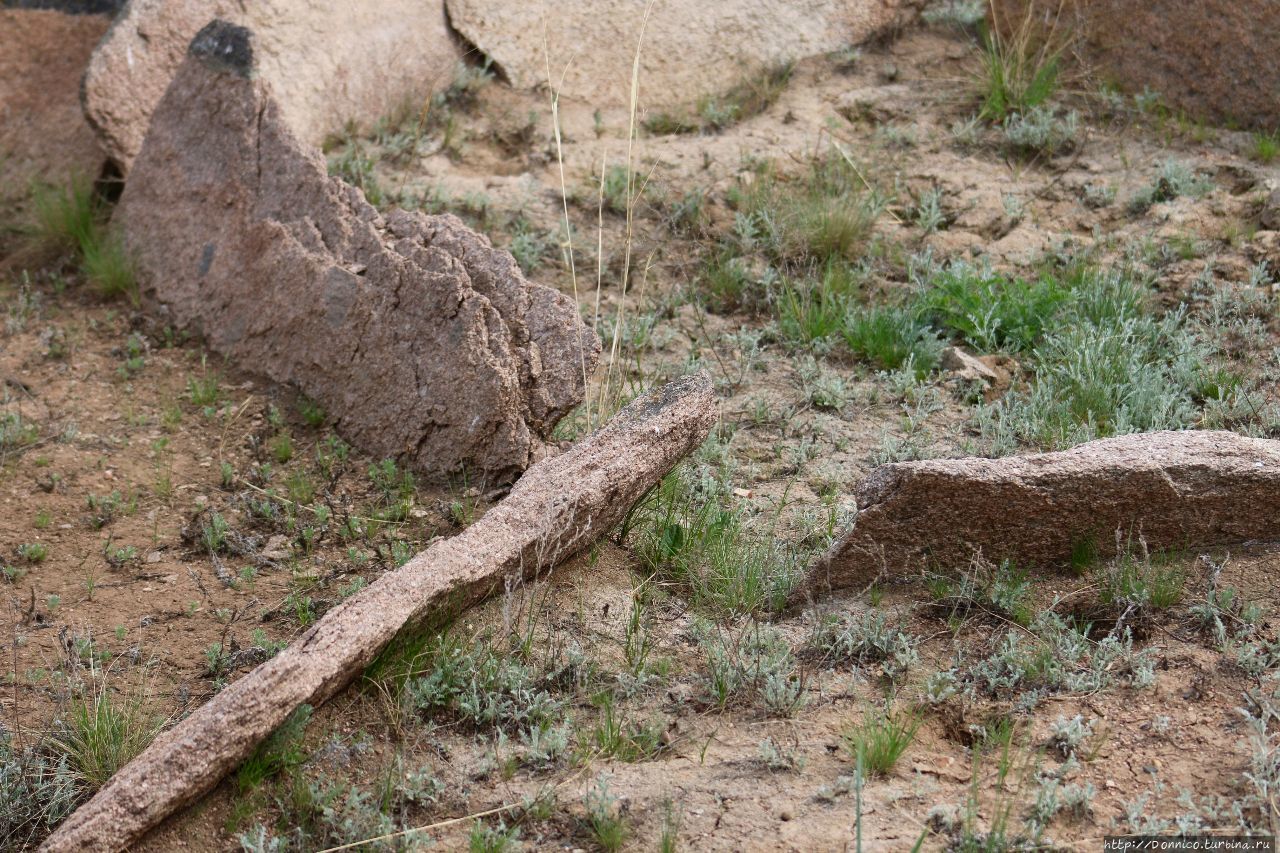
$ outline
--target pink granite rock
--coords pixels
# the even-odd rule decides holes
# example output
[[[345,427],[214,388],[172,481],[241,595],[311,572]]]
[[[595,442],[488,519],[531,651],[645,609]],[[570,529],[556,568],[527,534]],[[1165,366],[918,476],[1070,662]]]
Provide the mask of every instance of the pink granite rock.
[[[633,64],[642,29],[644,35],[639,58],[641,101],[649,109],[692,104],[699,96],[716,94],[769,67],[863,43],[913,17],[921,4],[916,0],[718,0],[714,3],[679,2],[619,3],[612,0],[579,0],[570,4],[553,0],[446,0],[451,25],[495,63],[515,87],[528,88],[547,84],[548,61],[560,95],[597,106],[617,106],[629,104]]]
[[[989,560],[1011,559],[1025,565],[1068,563],[1074,547],[1089,542],[1102,555],[1114,554],[1117,529],[1125,539],[1141,536],[1152,549],[1214,545],[1280,536],[1280,442],[1217,431],[1165,431],[1096,440],[1066,451],[998,459],[972,458],[895,463],[878,467],[857,489],[858,512],[853,526],[809,572],[807,591],[866,584],[881,571],[900,573],[927,568],[961,568],[979,551]]]
[[[150,131],[130,174],[116,215],[138,263],[144,300],[159,318],[202,334],[212,348],[277,381],[292,383],[325,406],[342,434],[371,453],[402,458],[426,476],[440,480],[465,471],[486,481],[512,480],[536,458],[556,421],[581,401],[601,345],[567,296],[525,280],[511,256],[454,218],[396,211],[383,218],[356,188],[328,175],[320,154],[297,138],[275,100],[272,82],[256,72],[256,40],[248,29],[217,20],[201,30],[152,120]]]
[[[0,199],[7,200],[25,195],[32,180],[61,184],[74,175],[89,179],[97,178],[104,160],[81,110],[79,96],[80,80],[93,49],[109,25],[109,18],[98,14],[72,15],[58,11],[27,9],[0,9]]]
[[[84,78],[84,112],[98,132],[104,150],[126,172],[140,149],[154,110],[186,55],[187,47],[196,32],[216,17],[246,26],[256,33],[256,70],[271,83],[281,114],[300,140],[316,145],[351,121],[368,125],[409,101],[419,105],[434,92],[448,86],[462,52],[448,26],[442,0],[354,0],[340,3],[282,0],[131,0],[95,53]]]

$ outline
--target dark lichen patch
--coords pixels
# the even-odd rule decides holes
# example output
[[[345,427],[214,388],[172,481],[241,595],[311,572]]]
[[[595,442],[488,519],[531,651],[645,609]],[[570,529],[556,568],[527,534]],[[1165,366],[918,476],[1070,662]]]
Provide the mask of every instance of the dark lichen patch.
[[[189,53],[214,65],[225,69],[244,77],[250,76],[253,66],[252,34],[248,28],[216,18],[200,30],[190,44]]]

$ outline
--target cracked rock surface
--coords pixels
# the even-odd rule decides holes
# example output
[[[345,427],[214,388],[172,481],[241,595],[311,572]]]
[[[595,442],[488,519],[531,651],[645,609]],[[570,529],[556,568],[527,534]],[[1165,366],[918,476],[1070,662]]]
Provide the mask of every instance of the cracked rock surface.
[[[1008,558],[1024,566],[1066,564],[1076,547],[1090,546],[1102,557],[1116,553],[1117,546],[1143,539],[1151,549],[1200,547],[1280,536],[1280,441],[1253,438],[1222,431],[1164,431],[1092,441],[1066,451],[997,459],[971,458],[894,463],[878,467],[857,489],[858,512],[853,526],[810,571],[807,590],[849,587],[870,582],[882,569],[891,574],[929,569],[943,571],[963,568],[977,552],[995,563]]]
[[[539,456],[556,421],[581,401],[601,346],[568,297],[525,280],[511,256],[452,217],[397,211],[383,217],[357,189],[328,176],[320,154],[299,141],[283,117],[270,82],[256,72],[256,39],[247,28],[215,20],[198,33],[181,68],[158,107],[116,213],[138,266],[144,299],[162,320],[201,334],[212,348],[277,381],[292,383],[323,406],[345,438],[375,454],[400,457],[428,478],[439,479],[466,472],[491,483],[513,479]]]

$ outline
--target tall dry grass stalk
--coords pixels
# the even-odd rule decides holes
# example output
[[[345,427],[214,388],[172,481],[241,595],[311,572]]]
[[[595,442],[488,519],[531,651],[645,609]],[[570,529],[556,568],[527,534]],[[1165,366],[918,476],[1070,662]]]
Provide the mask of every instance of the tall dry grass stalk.
[[[552,85],[549,49],[546,36],[544,31],[543,45],[545,69],[550,97],[550,103],[561,193],[562,207],[567,249],[566,255],[570,273],[575,307],[579,305],[579,293],[573,247],[573,238],[572,225],[569,215],[559,108],[559,92],[568,69],[567,63],[562,71],[558,84]],[[585,393],[589,393],[589,379],[587,373],[584,351],[580,349],[580,363]]]
[[[627,139],[625,165],[626,191],[623,268],[611,342],[602,379],[593,392],[583,356],[581,365],[586,396],[583,407],[588,432],[600,425],[625,402],[620,354],[620,346],[632,271],[635,222],[634,209],[648,182],[648,174],[638,184],[634,158],[638,130],[639,80],[645,33],[656,0],[649,0],[642,17],[633,59],[630,83]],[[569,65],[562,70],[558,84],[552,78],[548,42],[544,32],[543,46],[545,70],[550,96],[553,130],[560,184],[565,238],[564,251],[569,269],[575,303],[580,299],[565,170],[559,107],[559,92]],[[603,286],[603,251],[605,182],[608,158],[602,151],[597,213],[597,262],[592,329],[599,333],[601,295]]]

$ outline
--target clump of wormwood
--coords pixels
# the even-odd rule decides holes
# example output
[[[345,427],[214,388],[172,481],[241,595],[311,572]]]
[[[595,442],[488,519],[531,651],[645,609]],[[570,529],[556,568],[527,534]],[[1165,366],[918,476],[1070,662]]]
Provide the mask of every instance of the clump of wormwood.
[[[1031,711],[1047,696],[1062,691],[1087,693],[1121,682],[1141,689],[1154,683],[1155,656],[1149,649],[1134,649],[1131,632],[1126,628],[1119,635],[1110,634],[1095,643],[1050,608],[1037,614],[1026,630],[1010,630],[996,636],[992,654],[974,660],[961,651],[951,668],[934,674],[926,681],[926,697],[937,704],[961,693],[972,702],[980,697],[1011,699],[1018,710]]]
[[[834,664],[852,661],[861,664],[877,664],[885,676],[895,680],[905,675],[909,669],[919,663],[917,648],[918,638],[903,630],[883,611],[869,610],[852,617],[844,614],[823,616],[815,625],[806,648],[821,655],[821,662]]]
[[[727,706],[731,700],[752,699],[759,701],[771,715],[783,717],[793,716],[807,701],[804,679],[790,646],[781,632],[771,626],[753,622],[737,632],[699,619],[694,626],[694,633],[705,656],[707,672],[705,684],[712,699],[721,707]]]

